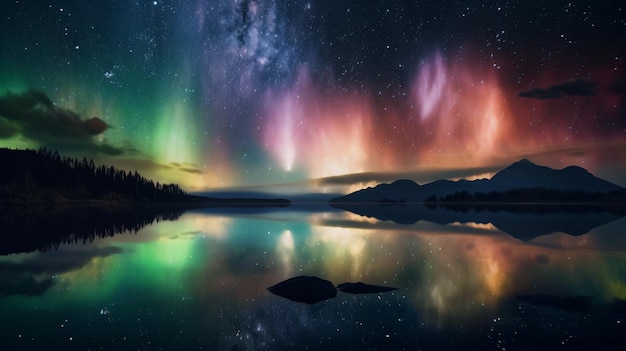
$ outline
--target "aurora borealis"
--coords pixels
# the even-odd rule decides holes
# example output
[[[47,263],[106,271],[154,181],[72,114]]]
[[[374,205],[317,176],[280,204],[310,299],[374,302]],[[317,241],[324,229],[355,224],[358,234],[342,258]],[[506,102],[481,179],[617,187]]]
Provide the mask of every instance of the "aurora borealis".
[[[51,221],[56,205],[3,207],[4,237],[9,243],[54,237],[46,251],[17,252],[0,256],[0,338],[8,349],[219,349],[282,350],[305,349],[541,350],[574,347],[588,350],[623,341],[626,313],[626,264],[623,208],[617,205],[587,213],[584,207],[562,205],[557,213],[533,204],[491,212],[478,207],[447,210],[441,206],[419,206],[430,215],[395,223],[393,217],[376,219],[317,203],[298,204],[296,199],[316,199],[402,178],[418,181],[487,177],[522,158],[556,169],[576,164],[617,185],[626,187],[626,6],[619,1],[468,1],[186,0],[0,1],[0,147],[57,149],[63,156],[93,158],[95,162],[134,171],[161,183],[178,183],[186,192],[272,192],[294,201],[293,206],[276,208],[196,208],[143,220],[144,199],[129,207],[120,227],[114,217],[119,204],[97,201],[85,205],[102,207],[102,221],[114,227],[139,229],[100,236],[82,224],[91,220],[83,203]],[[266,288],[300,274],[318,276],[333,282],[359,282],[396,287],[400,290],[380,295],[344,295],[307,307],[271,294]],[[386,210],[413,211],[410,205],[389,206],[381,200]],[[589,302],[580,306],[561,306],[558,299]]]
[[[626,47],[626,9],[618,1],[530,1],[520,2],[464,1],[417,2],[401,1],[289,1],[233,0],[52,2],[6,1],[0,4],[2,21],[0,58],[0,147],[51,147],[74,156],[87,156],[167,182],[179,182],[186,190],[296,183],[311,191],[319,184],[368,183],[401,175],[424,181],[425,173],[431,178],[485,176],[523,157],[557,168],[575,164],[622,186],[626,183]]]

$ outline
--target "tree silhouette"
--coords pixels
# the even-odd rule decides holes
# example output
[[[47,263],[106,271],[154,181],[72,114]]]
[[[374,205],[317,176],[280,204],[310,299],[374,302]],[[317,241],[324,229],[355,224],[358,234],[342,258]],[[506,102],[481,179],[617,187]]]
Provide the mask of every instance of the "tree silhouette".
[[[93,160],[85,157],[81,160],[75,158],[61,157],[58,152],[52,152],[44,148],[37,150],[16,150],[5,148],[0,148],[0,162],[3,166],[0,172],[0,198],[27,199],[50,199],[57,197],[73,200],[86,200],[93,199],[164,202],[183,201],[188,201],[192,197],[185,192],[176,184],[155,184],[152,180],[144,178],[136,171],[132,172],[118,169],[112,166],[96,165]]]
[[[444,203],[457,202],[465,203],[469,202],[480,203],[508,203],[512,202],[523,203],[590,203],[594,202],[601,203],[622,203],[626,202],[626,191],[621,190],[605,193],[585,191],[583,190],[566,190],[550,189],[539,187],[531,188],[517,188],[501,192],[495,191],[484,193],[479,192],[471,193],[465,191],[457,192],[441,197],[436,201]]]

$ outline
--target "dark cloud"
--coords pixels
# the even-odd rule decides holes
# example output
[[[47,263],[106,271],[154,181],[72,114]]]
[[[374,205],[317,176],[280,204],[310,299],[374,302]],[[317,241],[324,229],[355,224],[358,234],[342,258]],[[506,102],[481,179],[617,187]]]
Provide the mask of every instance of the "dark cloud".
[[[96,117],[92,117],[82,122],[84,129],[87,134],[94,135],[100,134],[104,132],[107,128],[108,127],[106,123],[100,119]]]
[[[97,143],[93,140],[93,136],[98,135],[106,131],[109,125],[98,117],[84,119],[76,112],[55,105],[49,97],[43,92],[35,90],[30,90],[20,94],[8,93],[0,97],[0,138],[7,139],[18,135],[52,149],[67,150],[77,150],[85,152],[96,152],[111,155],[118,155],[124,153],[121,149],[105,143]]]
[[[180,170],[178,171],[194,174],[202,174],[202,170],[196,167],[196,165],[189,163],[182,163],[171,162],[173,163],[169,163],[173,166],[173,168]]]
[[[593,96],[596,92],[597,83],[584,80],[576,80],[564,83],[548,87],[547,89],[538,88],[534,88],[530,90],[518,93],[518,96],[522,97],[540,99],[553,99],[562,98],[568,96]]]
[[[318,185],[350,185],[373,182],[378,183],[389,183],[399,179],[411,179],[420,184],[424,184],[429,183],[438,179],[456,179],[472,177],[482,174],[495,172],[500,170],[504,167],[501,164],[496,166],[480,167],[474,167],[459,169],[424,169],[402,172],[367,172],[328,177],[318,178],[311,181]]]
[[[574,157],[600,153],[610,155],[617,155],[622,150],[626,149],[626,141],[607,141],[600,143],[594,143],[582,144],[570,147],[556,147],[547,149],[532,153],[525,153],[517,156],[518,159],[530,159],[535,160],[539,158],[559,156],[559,158],[566,156]]]
[[[540,99],[552,99],[559,98],[563,97],[563,95],[557,91],[554,91],[549,88],[548,89],[534,88],[533,89],[519,93],[518,96],[521,97]]]
[[[172,172],[180,172],[186,174],[198,175],[203,173],[201,168],[194,164],[188,163],[166,162],[159,162],[148,155],[132,148],[131,146],[124,147],[125,154],[131,157],[115,157],[115,166],[121,169],[136,171],[146,178],[161,182],[177,182],[176,178],[167,180],[162,178],[163,172],[166,172],[172,174]],[[101,161],[105,163],[106,159],[103,157]]]

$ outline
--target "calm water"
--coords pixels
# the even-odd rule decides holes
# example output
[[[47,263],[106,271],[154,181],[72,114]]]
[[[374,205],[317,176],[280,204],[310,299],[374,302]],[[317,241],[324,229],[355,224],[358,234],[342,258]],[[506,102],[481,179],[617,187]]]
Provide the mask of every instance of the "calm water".
[[[609,217],[586,234],[569,235],[561,232],[536,236],[533,232],[521,239],[485,221],[442,224],[421,220],[413,224],[398,224],[340,211],[318,212],[279,210],[262,213],[229,213],[225,211],[196,210],[185,213],[175,221],[160,221],[138,230],[82,243],[61,245],[55,250],[0,256],[0,339],[4,350],[76,349],[81,350],[177,350],[386,349],[429,350],[452,349],[581,349],[621,342],[626,331],[626,218]],[[337,297],[310,306],[270,294],[265,288],[297,275],[314,275],[336,283],[359,282],[397,287],[398,291],[366,295],[353,295],[339,292]],[[530,227],[550,215],[516,215],[508,222],[526,220]],[[506,216],[493,221],[503,228]],[[551,223],[565,220],[557,216]]]

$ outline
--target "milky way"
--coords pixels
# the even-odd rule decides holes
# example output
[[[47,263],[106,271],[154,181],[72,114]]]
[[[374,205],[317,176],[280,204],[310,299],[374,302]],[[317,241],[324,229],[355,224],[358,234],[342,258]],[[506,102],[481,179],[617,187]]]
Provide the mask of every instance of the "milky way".
[[[27,121],[16,120],[23,113],[8,109],[0,114],[0,147],[55,147],[63,152],[142,171],[148,176],[181,183],[189,190],[297,182],[317,178],[369,172],[408,174],[429,169],[494,169],[524,157],[556,168],[577,164],[621,185],[626,185],[626,77],[625,68],[626,9],[614,1],[447,2],[421,4],[407,1],[250,1],[157,1],[122,2],[54,2],[45,5],[18,1],[0,5],[3,19],[0,77],[0,92],[5,99],[34,90],[48,97],[60,111],[67,111],[79,121],[104,121],[88,141],[75,142],[65,135],[42,138]]]

